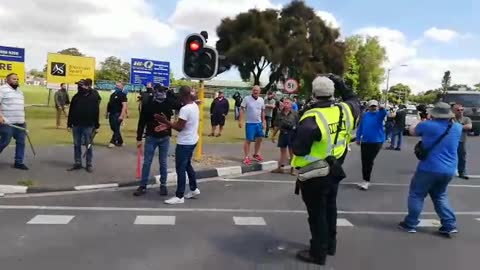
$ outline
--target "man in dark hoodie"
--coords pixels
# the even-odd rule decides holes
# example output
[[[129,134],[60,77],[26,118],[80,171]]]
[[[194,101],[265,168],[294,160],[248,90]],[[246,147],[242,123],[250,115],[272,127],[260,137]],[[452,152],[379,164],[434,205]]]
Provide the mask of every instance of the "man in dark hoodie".
[[[93,154],[91,142],[92,144],[92,136],[100,126],[99,121],[99,100],[97,95],[89,89],[88,83],[86,83],[83,79],[77,82],[78,88],[78,92],[73,96],[70,107],[67,126],[69,131],[73,131],[74,149],[74,166],[67,171],[73,171],[82,169],[82,149],[81,151],[82,141],[87,145],[86,160],[86,168],[87,172],[92,173],[93,171],[92,158]]]
[[[212,137],[213,136],[220,137],[223,130],[223,128],[225,124],[225,118],[229,111],[229,102],[224,96],[223,90],[218,92],[218,97],[214,99],[212,103],[210,108],[211,120],[212,131],[210,135],[208,136]],[[217,127],[219,127],[219,132],[215,136],[215,132]]]
[[[167,170],[168,166],[167,162],[171,133],[171,128],[157,119],[163,114],[170,120],[173,114],[173,110],[180,110],[180,104],[174,93],[159,84],[157,84],[152,92],[142,97],[142,107],[138,123],[137,134],[137,147],[142,147],[142,138],[145,131],[144,160],[140,185],[134,193],[135,196],[140,196],[146,193],[146,189],[149,179],[151,164],[157,147],[159,148],[160,182],[160,195],[165,196],[169,194],[166,186],[167,178]]]

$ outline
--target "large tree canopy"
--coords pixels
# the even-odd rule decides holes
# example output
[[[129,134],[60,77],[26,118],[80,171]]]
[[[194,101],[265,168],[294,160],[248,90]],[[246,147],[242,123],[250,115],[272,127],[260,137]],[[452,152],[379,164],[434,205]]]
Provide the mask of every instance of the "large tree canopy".
[[[100,63],[100,69],[96,71],[96,79],[99,80],[120,81],[128,84],[130,76],[130,63],[126,62],[122,63],[121,59],[114,56],[111,56],[106,58],[103,62]]]
[[[238,68],[241,77],[244,81],[253,78],[253,84],[260,84],[260,75],[270,66],[269,83],[264,87],[264,91],[271,88],[279,81],[283,81],[287,78],[292,77],[302,82],[302,91],[309,92],[312,81],[316,74],[333,72],[331,73],[342,74],[344,67],[344,43],[337,40],[340,35],[338,30],[328,27],[324,21],[316,15],[313,9],[309,7],[302,1],[293,1],[280,11],[270,9],[264,11],[252,10],[238,15],[233,19],[225,18],[217,29],[218,41],[216,47],[221,54],[225,55],[231,64]]]
[[[407,85],[405,85],[400,83],[390,87],[390,88],[388,92],[388,101],[395,104],[401,104],[406,102],[411,94],[411,88]]]

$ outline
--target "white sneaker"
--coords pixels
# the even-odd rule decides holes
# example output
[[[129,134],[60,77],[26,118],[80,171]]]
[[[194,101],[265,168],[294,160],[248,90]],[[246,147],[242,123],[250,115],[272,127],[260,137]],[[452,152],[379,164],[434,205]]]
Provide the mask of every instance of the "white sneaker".
[[[364,183],[358,183],[357,186],[362,190],[368,190],[370,183],[367,181],[362,182]]]
[[[169,199],[164,201],[165,204],[183,204],[184,202],[184,198],[179,198],[175,196]]]
[[[111,143],[108,145],[108,148],[115,148],[115,145]]]
[[[188,192],[184,197],[188,199],[194,198],[196,196],[200,194],[200,190],[197,188],[196,190]]]

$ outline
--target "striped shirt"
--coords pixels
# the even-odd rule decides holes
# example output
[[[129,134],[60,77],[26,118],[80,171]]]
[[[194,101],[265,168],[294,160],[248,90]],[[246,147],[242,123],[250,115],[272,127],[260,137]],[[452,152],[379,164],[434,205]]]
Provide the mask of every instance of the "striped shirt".
[[[21,124],[25,123],[24,96],[22,92],[18,87],[15,91],[10,85],[6,84],[1,86],[0,87],[0,113],[5,119],[6,123],[17,124]]]

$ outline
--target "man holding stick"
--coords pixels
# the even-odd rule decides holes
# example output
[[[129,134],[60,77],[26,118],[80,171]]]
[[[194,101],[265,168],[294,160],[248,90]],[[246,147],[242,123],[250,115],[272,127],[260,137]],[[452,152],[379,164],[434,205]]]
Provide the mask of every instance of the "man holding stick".
[[[24,104],[24,96],[22,92],[19,88],[19,83],[18,74],[12,73],[6,76],[6,84],[0,87],[0,153],[8,146],[12,138],[14,138],[16,143],[14,168],[22,170],[28,170],[28,167],[24,164],[26,128]]]

